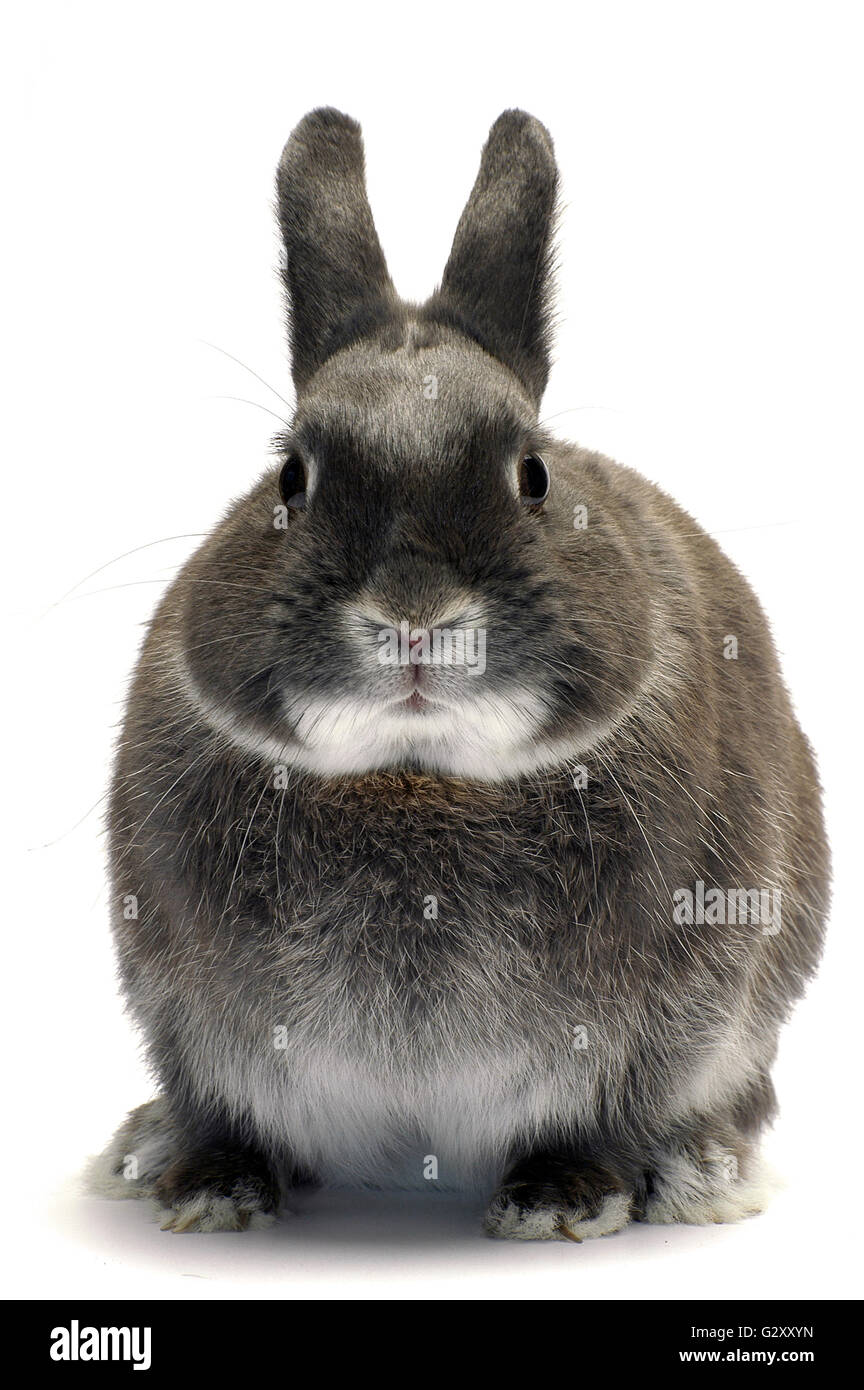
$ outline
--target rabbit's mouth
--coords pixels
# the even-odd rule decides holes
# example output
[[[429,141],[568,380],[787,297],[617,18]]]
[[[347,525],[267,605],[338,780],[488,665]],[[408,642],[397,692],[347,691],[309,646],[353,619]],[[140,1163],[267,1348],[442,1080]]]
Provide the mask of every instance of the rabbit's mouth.
[[[422,715],[432,709],[432,703],[423,696],[416,688],[407,698],[399,702],[399,708],[412,715]]]
[[[415,670],[413,674],[414,687],[409,689],[407,694],[401,691],[397,698],[384,700],[384,709],[387,714],[396,714],[410,717],[427,716],[444,711],[452,710],[452,701],[441,698],[441,693],[437,689],[431,694],[428,683],[424,684],[419,671]]]

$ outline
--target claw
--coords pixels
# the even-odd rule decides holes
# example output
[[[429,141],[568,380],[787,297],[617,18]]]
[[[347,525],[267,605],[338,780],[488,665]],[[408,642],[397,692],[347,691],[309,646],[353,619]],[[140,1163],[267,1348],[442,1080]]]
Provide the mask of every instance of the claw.
[[[194,1229],[198,1223],[198,1216],[194,1214],[188,1214],[182,1218],[179,1215],[172,1220],[169,1227],[164,1227],[161,1229],[171,1229],[173,1233],[178,1234],[184,1233]]]
[[[562,1220],[558,1225],[557,1229],[565,1238],[570,1240],[575,1243],[583,1243],[582,1238],[574,1234]]]

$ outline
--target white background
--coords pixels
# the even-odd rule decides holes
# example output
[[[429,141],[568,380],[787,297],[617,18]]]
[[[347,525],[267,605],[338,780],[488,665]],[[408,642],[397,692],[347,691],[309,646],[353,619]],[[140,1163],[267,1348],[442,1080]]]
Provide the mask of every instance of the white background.
[[[860,941],[859,592],[862,347],[861,6],[833,2],[493,4],[244,4],[34,4],[17,9],[3,60],[3,553],[10,656],[5,678],[3,983],[5,999],[4,1281],[11,1296],[431,1298],[852,1297],[860,1290]],[[556,363],[543,412],[560,433],[631,463],[680,499],[750,577],[770,616],[801,720],[820,757],[836,863],[835,913],[825,968],[785,1034],[776,1077],[784,1111],[769,1148],[788,1185],[765,1216],[738,1227],[633,1229],[583,1246],[484,1242],[473,1209],[431,1199],[419,1209],[383,1199],[321,1198],[275,1233],[176,1237],[158,1232],[142,1205],[79,1199],[72,1184],[82,1160],[151,1089],[116,993],[107,924],[100,800],[140,626],[195,540],[268,463],[268,440],[291,395],[277,281],[271,182],[283,141],[302,114],[333,103],[363,121],[372,207],[396,284],[407,297],[425,297],[440,275],[489,125],[504,107],[520,105],[545,120],[557,144],[564,196]],[[273,385],[272,391],[207,343],[236,356]]]

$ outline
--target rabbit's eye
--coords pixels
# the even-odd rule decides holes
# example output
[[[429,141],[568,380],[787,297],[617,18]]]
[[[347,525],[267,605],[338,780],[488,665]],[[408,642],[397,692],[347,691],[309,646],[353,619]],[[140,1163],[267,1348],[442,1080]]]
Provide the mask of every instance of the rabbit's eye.
[[[522,458],[519,468],[519,487],[521,499],[528,505],[536,506],[545,501],[548,495],[550,486],[550,477],[546,463],[539,454],[528,454]]]
[[[299,510],[306,508],[306,471],[302,459],[297,455],[291,455],[282,467],[279,478],[279,487],[282,498],[286,506]]]

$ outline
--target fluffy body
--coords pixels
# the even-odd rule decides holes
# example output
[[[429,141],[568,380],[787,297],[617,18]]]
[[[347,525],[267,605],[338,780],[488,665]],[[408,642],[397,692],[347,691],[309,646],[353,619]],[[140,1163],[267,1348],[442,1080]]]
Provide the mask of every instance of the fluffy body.
[[[711,539],[659,489],[604,457],[550,439],[536,421],[546,370],[546,270],[556,180],[548,136],[531,118],[510,112],[496,124],[441,287],[427,306],[402,306],[391,293],[357,176],[359,135],[348,119],[326,111],[305,119],[284,155],[279,190],[300,399],[284,448],[307,460],[308,506],[277,528],[278,468],[235,505],[165,596],[143,646],[117,760],[110,815],[115,928],[123,985],[163,1094],[130,1118],[101,1163],[102,1184],[155,1199],[174,1230],[238,1229],[270,1219],[297,1181],[427,1187],[426,1162],[436,1159],[439,1185],[496,1188],[485,1226],[495,1237],[580,1239],[613,1232],[629,1221],[733,1220],[761,1206],[756,1140],[775,1107],[770,1075],[779,1029],[818,963],[827,894],[826,856],[813,760],[790,707],[765,620],[748,586]],[[488,668],[384,668],[376,655],[381,625],[484,628]],[[695,884],[779,890],[783,923],[676,924],[672,895]],[[316,262],[315,245],[338,246],[346,217],[365,248],[355,283]],[[543,507],[523,507],[513,461],[540,451],[554,481]],[[511,250],[498,292],[482,275],[503,235]],[[320,307],[349,298],[324,334]],[[131,1180],[118,1177],[128,1154],[139,1155]],[[419,689],[420,715],[405,702]]]

